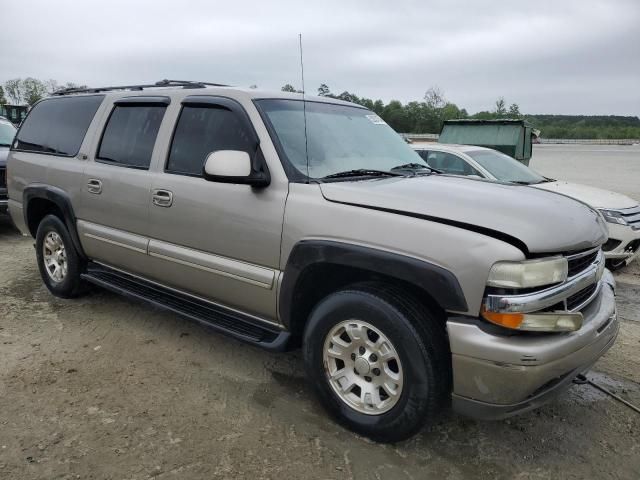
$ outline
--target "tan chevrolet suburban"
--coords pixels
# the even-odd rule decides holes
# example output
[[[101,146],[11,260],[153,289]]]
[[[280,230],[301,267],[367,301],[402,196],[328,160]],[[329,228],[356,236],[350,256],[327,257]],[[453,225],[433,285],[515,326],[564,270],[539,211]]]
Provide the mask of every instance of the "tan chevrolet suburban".
[[[336,100],[191,82],[163,81],[156,84],[65,91],[36,103],[16,135],[8,160],[9,211],[22,233],[35,237],[37,261],[44,282],[53,295],[67,298],[79,295],[91,283],[167,309],[252,344],[275,350],[302,347],[307,377],[325,408],[345,426],[381,442],[408,438],[450,404],[456,411],[479,418],[498,419],[537,407],[567,387],[576,375],[589,369],[613,343],[618,332],[613,277],[605,270],[601,246],[608,238],[602,216],[588,206],[561,195],[528,187],[439,174],[433,170],[379,117],[360,106]]]

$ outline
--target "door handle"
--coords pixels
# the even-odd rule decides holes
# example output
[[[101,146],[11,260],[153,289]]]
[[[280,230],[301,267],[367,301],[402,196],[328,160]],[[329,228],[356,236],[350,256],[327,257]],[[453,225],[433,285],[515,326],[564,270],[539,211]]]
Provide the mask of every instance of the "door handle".
[[[89,193],[96,194],[100,194],[102,191],[102,183],[100,180],[96,179],[89,179],[87,183],[87,189]]]
[[[154,205],[162,207],[170,207],[173,202],[173,193],[170,191],[162,189],[155,189],[152,193],[152,200]]]

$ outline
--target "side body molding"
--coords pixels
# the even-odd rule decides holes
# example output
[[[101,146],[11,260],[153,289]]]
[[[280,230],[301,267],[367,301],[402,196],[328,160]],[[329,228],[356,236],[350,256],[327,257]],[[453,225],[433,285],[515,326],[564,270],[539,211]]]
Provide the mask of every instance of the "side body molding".
[[[467,304],[461,286],[453,273],[439,266],[414,258],[377,249],[339,242],[320,240],[303,240],[296,244],[290,254],[284,273],[279,296],[279,304],[280,318],[285,327],[289,327],[292,322],[293,305],[296,299],[296,286],[304,271],[309,267],[320,264],[352,267],[405,281],[429,293],[443,309],[454,311],[467,311]]]
[[[44,184],[31,184],[23,189],[23,212],[25,225],[29,226],[29,220],[31,201],[35,199],[42,199],[47,200],[56,205],[63,215],[65,223],[70,234],[75,247],[82,257],[86,258],[79,239],[76,224],[76,219],[70,198],[66,192],[60,188]],[[31,233],[35,237],[36,232],[32,231]]]

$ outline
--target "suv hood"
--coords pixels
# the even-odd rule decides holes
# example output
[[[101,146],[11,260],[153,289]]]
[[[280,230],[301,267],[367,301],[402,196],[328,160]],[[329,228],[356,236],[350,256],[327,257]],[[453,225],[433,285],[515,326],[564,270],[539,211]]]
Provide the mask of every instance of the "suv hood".
[[[319,185],[323,196],[330,201],[417,217],[480,232],[516,245],[527,253],[555,253],[584,249],[602,244],[607,240],[607,230],[603,218],[590,207],[573,199],[526,186],[503,184],[445,175],[429,175],[431,176],[400,177],[355,181],[324,183]]]
[[[638,202],[624,195],[614,192],[589,186],[562,181],[556,181],[552,182],[548,182],[532,185],[533,187],[563,194],[581,201],[595,208],[616,209],[622,209],[631,208],[638,205]]]

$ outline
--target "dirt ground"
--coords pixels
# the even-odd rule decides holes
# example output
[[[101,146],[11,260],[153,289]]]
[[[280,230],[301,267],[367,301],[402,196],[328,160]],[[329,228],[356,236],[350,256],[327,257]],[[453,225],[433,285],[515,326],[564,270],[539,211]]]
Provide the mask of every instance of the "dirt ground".
[[[457,479],[461,478],[502,479],[589,478],[640,479],[640,415],[588,385],[572,386],[567,394],[535,412],[500,422],[476,422],[447,412],[417,437],[395,446],[372,443],[337,426],[325,415],[304,380],[299,353],[273,354],[223,337],[168,313],[98,290],[80,299],[66,301],[52,297],[39,280],[31,238],[20,237],[5,219],[0,221],[0,479],[205,479],[224,478],[357,479]],[[621,331],[616,345],[599,361],[590,377],[640,406],[640,267],[636,263],[617,275]],[[545,164],[547,175],[554,166]]]

